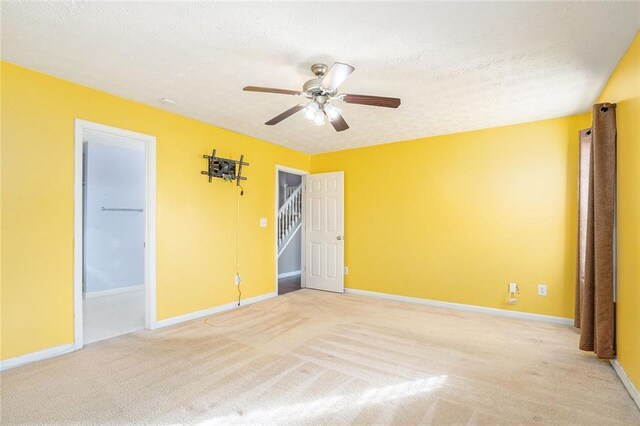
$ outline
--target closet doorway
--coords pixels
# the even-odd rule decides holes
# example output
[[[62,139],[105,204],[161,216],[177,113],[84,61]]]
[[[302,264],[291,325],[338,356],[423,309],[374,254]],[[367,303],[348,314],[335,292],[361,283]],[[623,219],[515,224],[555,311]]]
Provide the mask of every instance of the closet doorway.
[[[304,288],[303,277],[303,261],[304,217],[303,213],[304,179],[308,172],[281,166],[276,166],[276,209],[275,220],[276,242],[276,293],[281,295]]]
[[[74,286],[74,306],[75,346],[77,350],[85,344],[99,341],[151,327],[155,322],[155,138],[149,136],[84,121],[76,120],[76,154]]]

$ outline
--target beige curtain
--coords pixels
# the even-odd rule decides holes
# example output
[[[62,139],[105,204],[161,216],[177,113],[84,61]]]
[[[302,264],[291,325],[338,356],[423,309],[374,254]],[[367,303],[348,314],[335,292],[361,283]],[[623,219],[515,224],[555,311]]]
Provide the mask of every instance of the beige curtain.
[[[616,173],[616,124],[615,103],[594,104],[592,128],[580,132],[579,213],[579,227],[576,288],[575,326],[580,328],[580,349],[595,352],[598,357],[610,359],[614,354],[615,321],[614,308],[614,236]]]

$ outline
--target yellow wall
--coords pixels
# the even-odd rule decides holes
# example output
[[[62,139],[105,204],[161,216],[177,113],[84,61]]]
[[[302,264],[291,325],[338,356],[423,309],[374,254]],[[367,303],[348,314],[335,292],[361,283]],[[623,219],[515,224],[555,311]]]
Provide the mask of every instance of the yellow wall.
[[[310,156],[287,149],[10,64],[2,61],[2,225],[2,337],[1,358],[6,359],[73,341],[73,193],[74,119],[78,118],[157,136],[157,300],[158,320],[234,301],[237,295],[233,279],[235,271],[235,252],[222,248],[235,246],[236,190],[234,185],[217,180],[210,184],[200,172],[207,164],[201,155],[216,147],[220,156],[236,159],[242,153],[251,165],[246,170],[245,194],[241,201],[241,267],[243,298],[253,297],[274,291],[274,231],[275,163],[309,170]],[[268,228],[259,228],[259,217],[269,217]]]
[[[311,159],[313,172],[345,170],[345,263],[349,268],[345,284],[348,288],[572,318],[573,314],[576,245],[577,138],[579,129],[590,126],[590,116],[584,115],[316,155]],[[519,303],[513,306],[507,304],[508,282],[518,282],[521,292]],[[548,284],[548,297],[537,297],[537,284]]]
[[[201,155],[216,147],[220,155],[235,158],[244,153],[251,166],[247,168],[241,220],[243,296],[250,297],[274,291],[273,219],[275,163],[318,172],[345,170],[346,286],[350,288],[565,317],[573,317],[576,229],[577,131],[590,126],[589,114],[310,156],[2,62],[1,111],[1,203],[1,356],[0,360],[73,341],[73,119],[78,118],[157,136],[157,252],[158,320],[234,301],[237,292],[233,282],[235,255],[219,247],[233,244],[235,236],[235,188],[219,181],[210,184],[199,172],[206,166]],[[640,174],[640,42],[637,37],[599,99],[618,103],[618,297],[618,352],[621,363],[637,386],[640,382],[640,285]],[[518,305],[506,304],[508,282],[517,282],[521,290]],[[536,285],[548,284],[549,296],[536,296]],[[269,217],[269,228],[258,228],[259,217]]]
[[[638,389],[640,389],[640,35],[638,35],[614,72],[600,97],[598,102],[617,102],[617,209],[617,304],[616,308],[617,344],[617,356],[623,367]]]

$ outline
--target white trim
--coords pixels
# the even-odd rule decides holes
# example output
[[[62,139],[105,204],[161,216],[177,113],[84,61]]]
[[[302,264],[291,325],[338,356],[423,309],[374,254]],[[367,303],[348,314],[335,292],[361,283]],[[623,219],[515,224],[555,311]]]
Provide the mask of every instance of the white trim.
[[[546,322],[556,324],[569,326],[573,324],[573,320],[568,318],[507,310],[471,305],[440,301],[428,299],[404,296],[347,288],[345,288],[345,293],[379,298],[403,302],[419,304],[433,307],[450,309],[473,312],[518,319]]]
[[[302,217],[301,226],[304,224],[305,204],[304,192],[305,176],[310,174],[308,171],[301,170],[276,164],[275,167],[275,206],[273,219],[274,223],[273,242],[274,240],[274,251],[275,273],[274,282],[275,294],[278,295],[279,291],[278,280],[279,276],[278,269],[278,259],[279,255],[278,244],[278,228],[277,223],[279,207],[279,171],[298,175],[302,177],[302,201]],[[305,269],[304,231],[301,237],[302,241],[301,248],[301,270],[304,271]],[[304,273],[301,273],[301,287],[305,288],[304,277]]]
[[[145,208],[147,213],[146,218],[145,241],[146,256],[145,257],[145,274],[146,280],[145,297],[146,301],[145,306],[145,327],[152,330],[156,322],[157,312],[156,267],[156,217],[157,213],[156,208],[156,183],[157,177],[156,166],[156,138],[152,136],[142,135],[146,137],[145,151],[146,169],[146,190]]]
[[[144,289],[144,285],[134,285],[136,286],[131,286],[114,288],[105,290],[89,292],[85,292],[83,295],[84,299],[94,298],[99,297],[135,291]]]
[[[0,361],[0,371],[1,371],[50,358],[72,352],[75,350],[74,343],[69,343],[67,344],[61,345],[26,354]]]
[[[299,175],[302,176],[307,175],[310,173],[308,171],[302,170],[280,165],[276,165],[276,170],[278,171],[282,171],[287,173]]]
[[[24,365],[65,354],[73,352],[77,350],[75,342],[62,345],[0,361],[0,371]],[[175,317],[154,322],[152,329],[157,329],[177,324],[217,313],[231,310],[239,307],[236,301],[227,304]],[[274,292],[243,300],[241,306],[248,305],[270,299],[278,295]]]
[[[140,152],[144,152],[145,146],[144,142],[106,132],[100,131],[100,132],[84,128],[84,131],[88,132],[88,134],[83,133],[83,142],[97,143],[103,145],[121,148],[124,147],[128,149]],[[101,136],[97,138],[91,137],[91,133]],[[102,139],[105,135],[109,139]]]
[[[302,272],[301,270],[296,270],[298,271],[294,271],[278,274],[278,278],[286,278],[296,276],[300,276]]]
[[[617,358],[614,359],[610,360],[610,362],[616,373],[629,393],[631,397],[634,401],[640,410],[640,391],[636,387],[619,362]]]
[[[277,296],[277,291],[259,296],[242,300],[242,305],[239,306],[236,301],[206,309],[170,318],[157,321],[152,329],[158,329],[174,325],[214,314],[227,311],[269,299]]]
[[[82,186],[84,130],[95,132],[143,143],[145,148],[145,184],[146,188],[145,213],[145,328],[153,329],[156,321],[156,184],[156,138],[153,136],[82,120],[77,118],[75,122],[74,171],[74,350],[83,348],[83,276],[82,272],[83,248],[83,190]]]

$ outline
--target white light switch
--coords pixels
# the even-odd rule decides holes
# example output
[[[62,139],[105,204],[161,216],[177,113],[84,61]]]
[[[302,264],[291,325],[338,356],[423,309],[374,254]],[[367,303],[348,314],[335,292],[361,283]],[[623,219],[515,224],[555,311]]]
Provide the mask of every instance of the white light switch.
[[[260,226],[263,227],[267,227],[267,218],[260,218]]]

